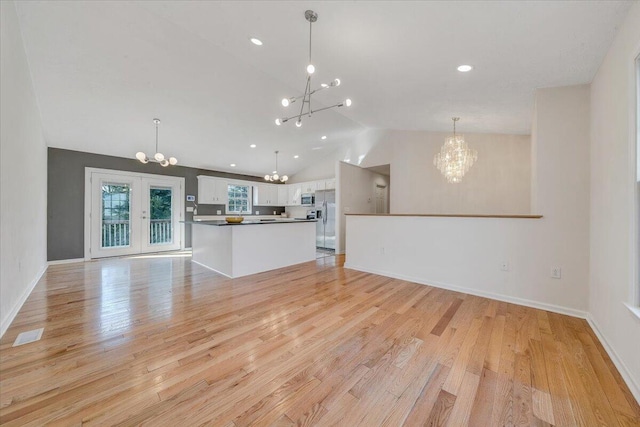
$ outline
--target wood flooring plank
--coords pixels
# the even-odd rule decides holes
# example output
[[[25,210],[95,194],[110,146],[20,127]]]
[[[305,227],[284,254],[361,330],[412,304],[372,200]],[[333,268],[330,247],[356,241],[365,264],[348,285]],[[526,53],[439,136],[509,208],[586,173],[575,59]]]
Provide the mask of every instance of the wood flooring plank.
[[[468,425],[473,404],[477,391],[480,379],[478,375],[468,372],[466,372],[458,393],[450,415],[445,425],[453,427]]]
[[[456,401],[456,396],[442,389],[438,395],[428,418],[424,424],[428,426],[445,426],[450,416]]]
[[[491,425],[493,403],[495,398],[495,392],[497,384],[497,374],[489,369],[483,369],[483,370],[480,376],[480,380],[469,418],[469,426],[485,427]]]
[[[187,253],[168,253],[156,258],[118,258],[49,267],[0,341],[0,422],[3,426],[80,425],[211,425],[227,427],[254,426],[417,426],[428,422],[433,425],[640,426],[640,408],[593,331],[584,320],[507,303],[343,268],[343,255],[231,280],[192,263]],[[18,347],[10,346],[18,333],[38,327],[46,328],[41,341]]]

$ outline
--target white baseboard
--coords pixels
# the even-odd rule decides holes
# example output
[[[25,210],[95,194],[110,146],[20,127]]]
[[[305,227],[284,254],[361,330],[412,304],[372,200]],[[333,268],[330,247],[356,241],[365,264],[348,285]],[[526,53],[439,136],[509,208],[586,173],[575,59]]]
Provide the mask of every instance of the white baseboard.
[[[516,304],[557,313],[571,316],[586,319],[588,314],[587,312],[575,309],[542,302],[479,290],[435,281],[431,281],[421,278],[403,275],[384,271],[365,268],[345,262],[343,267],[365,272],[403,280],[454,291]]]
[[[638,403],[640,400],[640,386],[634,379],[629,372],[628,368],[609,344],[605,337],[601,332],[594,318],[589,314],[586,319],[616,367]]]
[[[214,269],[206,265],[192,259],[191,262],[192,262],[199,265],[216,273],[231,279],[233,279],[233,277]]]
[[[72,263],[85,262],[85,258],[78,258],[74,259],[68,259],[60,260],[48,261],[48,263],[46,263],[50,266],[53,265],[65,264]]]
[[[41,270],[27,287],[14,306],[5,318],[1,320],[0,325],[0,338],[2,337],[9,327],[15,318],[21,308],[47,269],[48,265],[45,263]]]

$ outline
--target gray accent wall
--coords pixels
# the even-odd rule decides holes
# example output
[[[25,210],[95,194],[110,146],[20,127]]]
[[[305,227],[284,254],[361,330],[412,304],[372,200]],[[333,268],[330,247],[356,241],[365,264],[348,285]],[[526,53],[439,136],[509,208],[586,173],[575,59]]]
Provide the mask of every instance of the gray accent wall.
[[[84,212],[85,168],[89,167],[143,173],[181,177],[185,178],[185,195],[197,195],[197,176],[204,175],[259,182],[264,180],[259,177],[221,172],[180,166],[163,167],[156,163],[141,164],[138,160],[55,148],[48,148],[47,235],[47,259],[51,261],[84,258]],[[215,215],[217,210],[224,211],[225,205],[204,205],[198,204],[198,215]],[[253,211],[259,210],[263,215],[276,211],[278,215],[284,211],[284,207],[269,207],[254,206]],[[191,226],[187,225],[185,229],[185,247],[191,247]],[[185,217],[188,221],[193,218],[193,214],[185,212]],[[194,205],[185,201],[185,208]]]

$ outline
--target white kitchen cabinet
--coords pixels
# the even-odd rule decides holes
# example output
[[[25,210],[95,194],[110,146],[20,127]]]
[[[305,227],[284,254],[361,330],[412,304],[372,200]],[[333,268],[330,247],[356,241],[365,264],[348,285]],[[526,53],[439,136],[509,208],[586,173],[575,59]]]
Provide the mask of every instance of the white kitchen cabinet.
[[[223,179],[216,179],[214,198],[215,198],[214,203],[217,204],[222,204],[226,205],[228,201],[228,181]]]
[[[301,192],[302,194],[315,193],[316,189],[316,182],[305,182],[300,184],[301,186]]]
[[[315,181],[316,189],[316,191],[320,191],[325,190],[325,180]]]
[[[228,198],[228,182],[226,179],[204,176],[198,176],[198,198],[197,203],[204,204],[227,204]]]
[[[290,184],[288,190],[288,196],[289,194],[288,205],[291,206],[300,206],[301,204],[301,198],[302,188],[301,184]]]
[[[254,189],[253,201],[254,205],[261,206],[279,206],[278,193],[278,186],[271,184],[258,184],[253,187]]]
[[[277,185],[277,190],[278,206],[289,206],[289,185]]]
[[[197,204],[214,204],[215,202],[214,198],[215,188],[215,180],[212,178],[202,176],[198,176],[198,195]]]
[[[328,190],[335,189],[336,187],[335,183],[335,179],[336,178],[332,179],[325,180],[325,189]]]

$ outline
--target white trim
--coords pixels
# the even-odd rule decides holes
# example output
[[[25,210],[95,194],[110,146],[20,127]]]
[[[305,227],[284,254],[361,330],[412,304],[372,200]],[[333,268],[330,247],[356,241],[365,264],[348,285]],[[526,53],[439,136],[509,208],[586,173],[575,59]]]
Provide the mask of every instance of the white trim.
[[[371,269],[363,268],[345,262],[344,267],[360,271],[412,282],[435,287],[473,295],[497,300],[543,310],[585,319],[587,318],[588,314],[587,312],[571,308],[511,296],[490,292],[485,292],[470,288],[434,281],[430,281],[420,278]]]
[[[601,332],[594,318],[589,314],[586,319],[602,345],[635,398],[637,402],[640,402],[640,385],[636,383],[633,377],[624,363],[618,356],[614,349],[609,344],[605,337]]]
[[[638,205],[640,196],[637,189],[638,183],[638,175],[640,171],[637,170],[638,158],[638,145],[640,144],[637,127],[640,120],[640,111],[637,111],[638,105],[640,101],[640,87],[638,83],[640,80],[640,46],[637,46],[631,62],[631,69],[632,81],[631,87],[635,89],[630,91],[629,104],[629,125],[630,145],[629,150],[630,154],[629,159],[630,168],[632,175],[632,183],[630,196],[632,201],[630,214],[631,224],[631,244],[630,253],[631,257],[630,261],[631,273],[631,288],[629,292],[629,301],[636,307],[640,307],[640,274],[638,265],[640,254],[640,249],[638,215]]]
[[[36,276],[34,280],[29,284],[14,306],[8,314],[0,323],[0,339],[8,329],[18,313],[47,269],[47,264],[45,263],[40,272]]]
[[[73,263],[85,262],[85,258],[77,258],[75,259],[69,259],[57,260],[49,261],[47,262],[48,266]]]
[[[84,261],[91,261],[91,218],[90,218],[92,207],[92,199],[91,201],[92,190],[91,175],[95,169],[93,168],[85,167],[85,182],[84,205]]]
[[[631,312],[634,315],[639,319],[640,319],[640,307],[637,307],[627,303],[624,303],[624,304]]]

